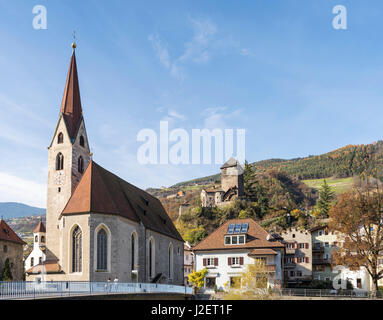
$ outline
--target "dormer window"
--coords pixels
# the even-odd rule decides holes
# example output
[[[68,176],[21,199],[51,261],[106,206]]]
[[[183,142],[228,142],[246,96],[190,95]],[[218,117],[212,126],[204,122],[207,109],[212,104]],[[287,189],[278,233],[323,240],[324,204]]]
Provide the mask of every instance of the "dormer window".
[[[58,136],[57,141],[58,144],[62,144],[64,139],[63,133],[60,132]]]
[[[245,244],[246,240],[245,235],[231,235],[229,236],[225,236],[225,245],[238,245]]]

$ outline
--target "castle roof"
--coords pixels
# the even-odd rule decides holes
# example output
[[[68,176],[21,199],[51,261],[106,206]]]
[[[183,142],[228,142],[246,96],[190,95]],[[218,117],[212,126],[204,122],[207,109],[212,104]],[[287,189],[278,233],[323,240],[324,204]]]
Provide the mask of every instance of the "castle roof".
[[[246,219],[235,219],[227,221],[205,238],[197,245],[193,247],[193,251],[216,250],[220,250],[224,249],[228,250],[241,249],[254,249],[277,248],[283,248],[284,244],[271,238],[272,241],[267,240],[269,233],[260,226],[255,220],[250,218]],[[228,227],[231,224],[243,224],[248,222],[248,229],[246,233],[247,239],[244,244],[230,245],[225,245],[225,235],[227,235]]]
[[[76,59],[75,54],[74,49],[72,55],[68,72],[60,111],[64,118],[70,137],[74,139],[80,125],[82,117],[82,110],[78,77]]]
[[[116,175],[103,168],[92,160],[91,160],[81,179],[64,209],[62,213],[63,216],[68,215],[85,213],[96,214],[116,215],[138,222],[142,222],[145,227],[156,232],[163,234],[181,241],[183,240],[159,200],[146,192],[125,181]]]
[[[33,233],[45,233],[46,231],[45,225],[44,225],[42,221],[40,221],[33,231]]]
[[[235,158],[231,157],[228,161],[224,163],[220,169],[228,168],[231,167],[235,167],[240,164],[239,163]]]
[[[12,229],[4,220],[0,219],[0,240],[13,242],[15,243],[22,244],[22,245],[26,244]]]

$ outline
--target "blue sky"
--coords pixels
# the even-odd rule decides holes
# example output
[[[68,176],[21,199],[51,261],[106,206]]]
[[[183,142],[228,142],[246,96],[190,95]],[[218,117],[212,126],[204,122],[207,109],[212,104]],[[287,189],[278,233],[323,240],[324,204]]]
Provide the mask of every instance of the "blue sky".
[[[291,158],[324,153],[348,144],[370,143],[380,139],[383,125],[382,54],[383,3],[379,1],[282,0],[200,1],[62,1],[0,0],[0,201],[19,201],[45,208],[47,169],[47,149],[56,124],[71,53],[72,31],[77,33],[77,60],[83,109],[92,150],[96,162],[141,188],[167,186],[185,180],[219,172],[219,165],[140,165],[136,160],[137,149],[142,144],[135,139],[140,129],[151,128],[159,132],[159,120],[169,120],[171,128],[183,128],[190,132],[194,128],[246,128],[246,158],[251,161],[273,158]],[[347,30],[335,30],[332,26],[332,8],[339,3],[347,7]],[[34,30],[32,9],[36,4],[47,7],[47,30]]]

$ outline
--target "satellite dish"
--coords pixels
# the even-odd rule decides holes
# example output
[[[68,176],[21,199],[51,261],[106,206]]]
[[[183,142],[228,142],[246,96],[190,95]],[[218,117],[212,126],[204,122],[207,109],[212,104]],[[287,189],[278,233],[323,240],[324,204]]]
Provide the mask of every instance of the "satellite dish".
[[[267,241],[270,241],[271,237],[269,233],[266,238]]]

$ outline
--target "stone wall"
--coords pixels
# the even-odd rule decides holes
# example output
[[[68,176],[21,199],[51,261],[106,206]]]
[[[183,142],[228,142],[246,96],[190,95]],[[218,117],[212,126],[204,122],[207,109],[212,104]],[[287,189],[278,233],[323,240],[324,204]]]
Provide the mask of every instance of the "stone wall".
[[[1,277],[6,259],[9,259],[11,266],[11,271],[14,281],[23,281],[23,273],[24,269],[23,264],[23,245],[8,241],[0,240],[0,277]]]

